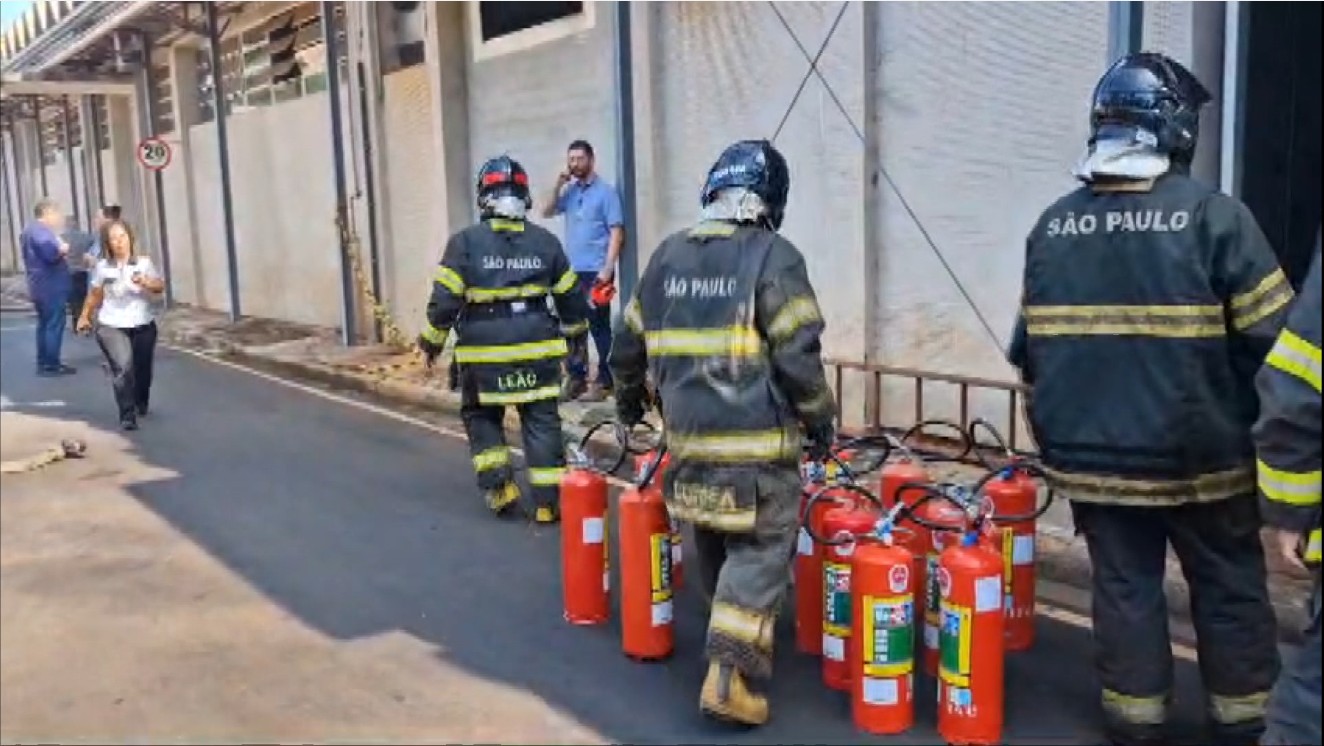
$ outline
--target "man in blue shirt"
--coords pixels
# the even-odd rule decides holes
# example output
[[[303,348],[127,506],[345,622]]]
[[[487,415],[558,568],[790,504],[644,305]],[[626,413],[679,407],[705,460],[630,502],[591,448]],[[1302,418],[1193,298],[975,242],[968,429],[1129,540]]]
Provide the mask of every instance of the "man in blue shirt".
[[[585,140],[576,140],[568,146],[567,169],[558,176],[554,189],[542,208],[543,217],[565,216],[564,247],[572,268],[578,274],[582,291],[590,297],[594,286],[614,283],[616,266],[624,239],[623,211],[618,191],[594,172],[594,150]],[[590,330],[598,356],[597,376],[591,387],[588,382],[588,352],[586,343],[572,344],[568,364],[568,375],[563,399],[570,400],[601,401],[611,392],[613,385],[607,361],[611,343],[611,311],[609,302],[597,307],[591,303]]]
[[[38,376],[54,376],[72,374],[76,370],[61,363],[61,350],[66,321],[66,308],[72,288],[72,279],[66,258],[70,248],[58,235],[64,219],[57,204],[46,197],[37,203],[34,210],[35,219],[21,233],[20,242],[26,274],[28,292],[37,312],[38,320],[36,331]]]

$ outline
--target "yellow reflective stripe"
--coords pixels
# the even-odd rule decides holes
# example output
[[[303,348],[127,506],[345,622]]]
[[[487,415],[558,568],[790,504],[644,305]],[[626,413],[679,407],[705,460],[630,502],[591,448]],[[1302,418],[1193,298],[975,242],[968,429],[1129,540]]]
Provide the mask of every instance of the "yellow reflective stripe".
[[[1307,383],[1317,392],[1321,392],[1321,349],[1288,329],[1283,329],[1275,345],[1266,359],[1266,364]]]
[[[547,295],[550,289],[544,285],[530,285],[496,288],[470,288],[465,291],[465,298],[469,301],[479,303],[536,298]]]
[[[460,296],[465,294],[465,284],[461,276],[454,270],[443,265],[437,267],[434,277],[434,281],[444,287],[455,295]]]
[[[1164,338],[1197,338],[1226,336],[1224,310],[1218,305],[1123,305],[1059,306],[1029,306],[1024,309],[1027,334],[1031,336],[1146,336]]]
[[[558,398],[561,390],[559,385],[551,385],[526,391],[505,393],[497,392],[479,392],[478,397],[480,404],[489,405],[512,405],[528,403],[549,399]]]
[[[1247,329],[1285,306],[1294,298],[1294,293],[1285,275],[1280,268],[1275,268],[1251,290],[1241,294],[1234,295],[1230,303],[1232,310],[1232,322],[1234,327],[1239,330]]]
[[[693,524],[697,526],[725,532],[742,533],[752,532],[755,528],[757,515],[755,508],[727,511],[714,511],[677,503],[668,503],[669,514],[676,520]]]
[[[562,478],[567,470],[563,467],[539,467],[528,469],[530,486],[538,487],[559,486]]]
[[[678,460],[690,459],[713,462],[747,462],[768,461],[787,458],[798,459],[801,453],[801,444],[797,433],[773,429],[764,431],[735,432],[699,435],[682,435],[673,433],[668,435],[668,449]]]
[[[818,305],[812,297],[801,296],[791,299],[778,311],[767,327],[767,334],[770,339],[777,340],[789,338],[802,326],[823,321]]]
[[[746,357],[758,355],[763,351],[763,341],[755,329],[747,327],[734,326],[725,328],[705,329],[669,329],[645,332],[646,349],[649,356],[719,356]]]
[[[623,318],[624,322],[629,329],[636,334],[641,335],[644,333],[644,324],[639,301],[637,296],[628,303],[623,313]]]
[[[1126,722],[1141,725],[1160,725],[1165,722],[1167,711],[1167,697],[1163,695],[1151,697],[1141,697],[1126,695],[1107,689],[1102,690],[1102,705],[1104,709]]]
[[[586,333],[589,329],[589,323],[586,321],[582,321],[571,324],[561,324],[560,329],[561,333],[567,337],[571,337]]]
[[[420,335],[428,341],[439,346],[444,346],[446,340],[448,335],[448,331],[434,327],[430,322],[425,322],[425,326]]]
[[[578,283],[578,276],[572,269],[568,269],[555,284],[552,288],[553,293],[559,295],[565,294],[576,287]]]
[[[1295,506],[1312,506],[1321,503],[1321,471],[1305,472],[1294,472],[1276,469],[1261,459],[1257,461],[1259,487],[1267,499],[1275,502]]]
[[[1309,563],[1321,563],[1321,529],[1317,528],[1311,531],[1307,540],[1307,545],[1304,554],[1305,561]]]
[[[526,229],[523,221],[509,220],[505,219],[493,218],[488,221],[488,225],[493,231],[502,232],[522,232]]]
[[[751,646],[755,646],[764,651],[771,651],[773,642],[773,632],[775,625],[775,617],[722,602],[714,602],[709,620],[710,630]]]
[[[471,457],[476,471],[480,472],[492,470],[511,463],[511,452],[508,446],[497,446],[485,450]]]
[[[836,405],[831,390],[825,389],[797,406],[797,412],[803,416],[809,416],[819,414]]]
[[[711,236],[722,237],[728,237],[734,234],[736,230],[736,226],[731,223],[720,221],[705,221],[695,226],[690,230],[688,235],[692,237],[707,237]]]
[[[1240,723],[1261,718],[1264,716],[1269,693],[1265,691],[1247,695],[1233,696],[1210,694],[1209,699],[1209,705],[1210,713],[1215,721],[1221,724],[1227,725]]]
[[[460,363],[496,363],[519,362],[563,356],[567,354],[567,345],[564,339],[559,337],[554,339],[528,343],[494,346],[479,346],[457,345],[455,352],[455,360]]]
[[[1152,505],[1157,504],[1174,504],[1184,502],[1208,502],[1239,496],[1253,494],[1256,484],[1254,469],[1248,466],[1198,476],[1191,479],[1168,480],[1127,478],[1081,474],[1048,468],[1044,469],[1051,484],[1071,499],[1089,500],[1093,497],[1116,504]]]

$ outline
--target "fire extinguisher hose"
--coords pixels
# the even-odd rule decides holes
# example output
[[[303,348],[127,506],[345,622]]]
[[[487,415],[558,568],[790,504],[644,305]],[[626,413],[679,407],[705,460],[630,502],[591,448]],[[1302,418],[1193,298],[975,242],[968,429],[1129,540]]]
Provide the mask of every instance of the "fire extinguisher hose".
[[[838,452],[848,450],[858,453],[862,452],[877,453],[874,458],[855,468],[850,469],[852,476],[858,477],[867,475],[879,469],[885,464],[897,447],[898,443],[891,435],[869,435],[846,439],[833,449]]]
[[[1046,486],[1044,498],[1034,511],[1025,514],[1007,515],[991,513],[984,517],[995,522],[1008,524],[1035,521],[1045,513],[1055,501],[1056,494],[1042,467],[1032,461],[1019,459],[1004,468],[991,470],[970,488],[973,494],[980,495],[988,483],[997,478],[1006,478],[1019,471],[1042,481]]]
[[[953,422],[937,419],[919,421],[900,436],[900,443],[907,451],[920,456],[925,460],[933,463],[944,462],[962,462],[974,451],[974,443],[969,432]],[[953,456],[907,444],[911,439],[922,434],[935,427],[940,427],[952,430],[956,434],[961,446],[961,450],[957,455]]]
[[[805,504],[801,524],[811,539],[820,545],[829,546],[840,546],[852,543],[857,539],[853,536],[844,536],[824,537],[818,534],[809,520],[809,516],[814,515],[814,508],[820,500],[825,498],[828,492],[832,491],[838,494],[843,491],[856,493],[874,505],[881,512],[885,510],[881,500],[871,491],[859,484],[849,481],[845,481],[836,485],[821,485],[811,493]]]
[[[629,445],[629,432],[624,425],[614,420],[606,419],[592,426],[587,430],[578,443],[577,453],[582,454],[587,468],[608,475],[616,473],[625,462],[628,455],[632,452]],[[610,468],[604,469],[592,464],[587,457],[589,443],[599,430],[608,426],[612,426],[618,447],[617,454],[611,464]]]
[[[1031,453],[1013,449],[999,430],[987,420],[982,418],[977,418],[968,425],[967,437],[972,449],[973,454],[982,465],[991,470],[996,470],[997,466],[989,461],[981,451],[980,445],[977,434],[978,430],[983,429],[992,437],[994,444],[1003,454],[1008,461],[1027,460],[1033,457]]]

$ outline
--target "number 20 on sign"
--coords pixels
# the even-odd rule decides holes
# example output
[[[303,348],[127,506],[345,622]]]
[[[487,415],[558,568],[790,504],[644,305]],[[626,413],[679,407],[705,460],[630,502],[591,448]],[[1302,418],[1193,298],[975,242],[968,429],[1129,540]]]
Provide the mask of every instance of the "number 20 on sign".
[[[139,143],[137,149],[137,159],[147,170],[158,171],[163,170],[172,161],[172,149],[166,141],[158,137],[149,137]]]

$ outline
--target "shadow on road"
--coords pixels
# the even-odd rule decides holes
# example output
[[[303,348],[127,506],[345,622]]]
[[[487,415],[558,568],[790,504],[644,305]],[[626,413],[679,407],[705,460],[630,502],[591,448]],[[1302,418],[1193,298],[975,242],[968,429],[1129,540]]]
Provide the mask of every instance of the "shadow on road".
[[[771,724],[756,732],[734,731],[708,723],[696,712],[697,692],[702,674],[703,603],[691,586],[681,593],[678,605],[676,656],[667,664],[639,665],[620,655],[618,621],[596,628],[575,628],[562,621],[556,531],[494,521],[480,506],[463,442],[168,353],[159,366],[158,414],[133,439],[144,462],[179,473],[179,478],[127,486],[134,497],[299,621],[337,640],[357,640],[401,631],[435,647],[437,659],[534,694],[612,741],[630,743],[934,743],[933,683],[920,681],[916,728],[901,738],[865,738],[851,728],[846,697],[823,688],[815,661],[793,652],[788,612],[780,625]],[[1091,671],[1089,630],[1041,619],[1038,647],[1008,663],[1007,741],[1016,743],[1094,743],[1097,688]],[[1180,741],[1196,741],[1201,709],[1194,666],[1178,663]],[[95,426],[113,427],[108,394],[100,378],[82,394],[67,394]],[[16,369],[6,364],[6,389]]]

